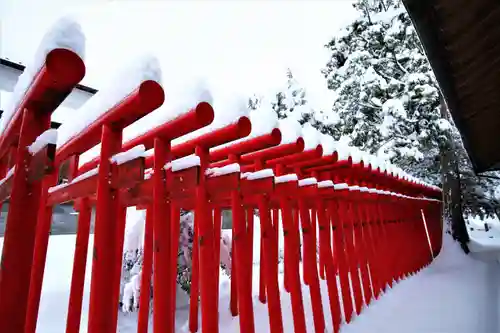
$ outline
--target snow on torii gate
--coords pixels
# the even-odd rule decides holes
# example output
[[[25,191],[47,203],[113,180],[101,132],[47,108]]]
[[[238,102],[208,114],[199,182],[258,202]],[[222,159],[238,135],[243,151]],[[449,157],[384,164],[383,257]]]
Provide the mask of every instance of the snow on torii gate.
[[[233,213],[233,261],[231,313],[240,316],[241,332],[255,332],[251,290],[252,270],[253,209],[259,209],[261,225],[261,276],[260,301],[268,303],[270,332],[283,332],[278,277],[278,238],[281,211],[285,244],[285,289],[291,296],[295,332],[306,332],[300,272],[300,236],[303,244],[303,280],[310,288],[315,332],[324,332],[325,324],[318,278],[326,279],[333,328],[338,331],[342,318],[340,301],[343,305],[345,321],[350,321],[353,310],[357,313],[392,282],[427,265],[440,250],[440,191],[372,158],[335,149],[325,141],[319,142],[307,134],[291,136],[272,126],[263,130],[244,115],[231,121],[209,126],[217,115],[209,104],[194,96],[190,107],[165,116],[149,131],[131,139],[123,140],[122,129],[159,107],[164,101],[163,90],[153,75],[138,75],[119,89],[101,90],[82,111],[88,114],[77,128],[64,124],[56,133],[64,135],[55,141],[55,130],[48,131],[50,114],[84,76],[84,66],[80,57],[66,44],[63,49],[56,47],[49,49],[40,69],[20,96],[20,103],[6,114],[0,140],[0,163],[4,177],[0,184],[0,200],[10,199],[0,277],[0,332],[35,332],[53,204],[74,201],[79,212],[77,237],[66,332],[79,332],[91,205],[96,205],[96,217],[88,332],[116,332],[120,272],[126,207],[137,205],[147,210],[142,287],[138,327],[139,332],[147,332],[150,275],[152,270],[155,295],[153,299],[154,332],[174,332],[176,256],[178,244],[179,212],[181,208],[195,211],[195,224],[190,311],[190,331],[198,331],[198,292],[201,296],[202,332],[218,332],[218,277],[220,222],[221,209],[231,209]],[[100,142],[100,157],[78,167],[79,156]],[[70,165],[69,183],[56,185],[59,167],[66,162]],[[351,284],[355,304],[351,304],[349,276],[358,276]],[[319,267],[316,258],[317,237],[319,241]],[[340,276],[341,292],[337,290],[336,275]],[[187,135],[178,145],[173,141]],[[431,250],[427,241],[426,228],[430,237]],[[145,149],[152,149],[152,154],[144,154]]]

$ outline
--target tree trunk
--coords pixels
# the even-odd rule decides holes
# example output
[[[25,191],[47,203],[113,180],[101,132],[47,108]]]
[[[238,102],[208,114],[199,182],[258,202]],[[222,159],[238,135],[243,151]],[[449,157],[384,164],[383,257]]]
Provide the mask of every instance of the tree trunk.
[[[469,239],[462,211],[461,198],[460,174],[458,156],[454,153],[457,148],[450,135],[447,135],[448,146],[441,150],[441,170],[443,194],[443,215],[445,220],[449,220],[449,225],[443,227],[447,228],[449,233],[458,241],[465,252],[469,252],[467,245]],[[445,119],[449,120],[449,114],[443,97],[441,94],[441,117]]]

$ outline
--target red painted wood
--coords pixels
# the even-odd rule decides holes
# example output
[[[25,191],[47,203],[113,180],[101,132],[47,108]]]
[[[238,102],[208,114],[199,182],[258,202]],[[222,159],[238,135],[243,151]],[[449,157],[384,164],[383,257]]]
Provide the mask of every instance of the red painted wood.
[[[153,213],[151,208],[146,210],[144,249],[143,247],[143,264],[141,274],[141,289],[139,303],[137,333],[147,333],[149,320],[150,300],[151,279],[153,264]]]
[[[200,281],[199,274],[199,255],[198,234],[198,220],[194,218],[194,230],[192,254],[191,284],[190,293],[189,316],[189,329],[191,333],[198,332],[198,316],[199,312],[198,308],[199,302],[198,303],[199,295],[199,285]]]
[[[126,151],[138,145],[144,145],[147,150],[154,147],[154,138],[160,138],[166,140],[172,140],[210,124],[213,120],[214,114],[213,108],[206,101],[198,104],[195,108],[176,118],[152,129],[140,136],[124,143],[121,151]],[[92,169],[98,165],[98,159],[96,158],[86,163],[79,168],[81,174]]]
[[[215,285],[216,279],[213,278],[214,252],[213,223],[209,205],[208,204],[208,197],[206,187],[206,181],[205,172],[208,166],[208,159],[209,153],[207,147],[202,147],[198,146],[195,150],[196,155],[200,157],[200,180],[196,190],[196,194],[195,217],[198,221],[198,225],[199,263],[201,307],[202,319],[202,331],[218,333],[218,309],[214,308],[217,286]]]
[[[98,144],[101,139],[102,142],[101,133],[101,128],[105,125],[110,126],[115,129],[122,129],[126,127],[162,105],[164,101],[164,92],[160,85],[154,81],[144,81],[140,86],[123,100],[114,106],[81,132],[63,145],[57,149],[55,163],[58,165],[72,155],[83,153]],[[120,141],[120,147],[113,154],[121,152],[122,150]]]
[[[47,189],[56,183],[57,179],[57,171],[43,181],[42,192],[40,199],[40,204],[37,219],[37,225],[33,258],[33,265],[31,268],[31,273],[27,312],[26,317],[25,333],[34,333],[36,330],[36,325],[38,314],[45,265],[51,224],[52,220],[52,207],[47,207],[43,204],[47,201]]]
[[[215,247],[215,252],[216,260],[215,258],[216,267],[215,276],[217,280],[217,285],[219,285],[220,277],[220,273],[221,261],[220,257],[221,245],[221,239],[222,217],[222,212],[220,208],[216,207],[213,210],[214,235]],[[219,304],[219,297],[217,297],[217,309]]]
[[[313,234],[309,209],[307,206],[304,198],[299,198],[299,203],[298,204],[303,238],[304,258],[303,257],[304,276],[307,274],[309,281],[309,286],[312,308],[315,332],[325,332],[325,325],[323,308],[322,303],[317,266],[315,242]]]
[[[115,268],[122,255],[117,251],[118,241],[116,237],[119,220],[119,211],[120,207],[119,192],[111,189],[110,180],[112,171],[110,157],[120,151],[122,136],[121,130],[115,130],[105,124],[102,128],[101,151],[97,187],[97,198],[94,234],[94,242],[89,313],[89,331],[97,331],[105,333],[115,332],[117,323],[111,319],[116,317],[117,310],[115,297],[117,294],[115,288],[119,287],[119,277],[115,273]]]
[[[33,112],[48,113],[50,119],[50,114],[56,109],[72,90],[83,78],[85,74],[85,66],[81,58],[75,53],[66,49],[59,48],[53,50],[47,54],[44,64],[34,78],[8,124],[4,130],[0,138],[0,158],[5,156],[8,152],[12,145],[19,141],[26,134],[21,130],[24,110],[27,109]],[[31,144],[34,140],[42,131],[35,136],[32,140],[28,140],[27,145]],[[44,125],[44,130],[50,128],[50,122],[46,128]]]
[[[42,189],[42,181],[27,182],[28,171],[26,167],[30,163],[31,156],[27,148],[40,134],[50,126],[50,113],[40,114],[24,109],[15,164],[16,168],[13,177],[11,196],[5,231],[0,273],[0,332],[23,332],[26,322],[26,316],[28,308],[28,300],[35,242],[37,219]],[[9,133],[3,132],[2,139]]]
[[[66,328],[66,333],[78,333],[80,329],[81,314],[84,289],[84,284],[87,258],[92,209],[90,205],[90,201],[86,198],[79,200],[78,207],[78,213],[79,211],[75,250],[71,283]]]
[[[176,285],[177,273],[177,266],[179,249],[180,227],[180,214],[181,212],[179,206],[175,202],[171,202],[171,218],[171,249],[170,253],[171,257],[170,259],[172,268],[168,282],[170,290],[171,314],[171,321],[175,331],[176,298],[177,284]]]
[[[275,146],[279,144],[281,140],[281,133],[279,129],[275,128],[268,134],[249,139],[244,140],[240,142],[232,144],[223,148],[220,148],[210,152],[210,160],[211,162],[223,160],[232,154],[235,155],[242,155],[248,153],[257,151]],[[219,167],[231,163],[226,159]]]
[[[288,286],[291,297],[293,319],[294,321],[294,332],[306,332],[304,312],[300,278],[298,266],[299,262],[299,257],[298,230],[294,225],[292,208],[288,198],[285,197],[281,199],[281,210],[283,222],[283,229],[285,245],[285,267],[288,271],[284,272],[289,274],[284,278],[288,281]]]
[[[152,206],[153,214],[154,246],[154,258],[153,281],[155,296],[153,299],[153,317],[154,331],[159,332],[174,333],[174,328],[171,319],[171,310],[172,312],[170,297],[169,278],[173,267],[170,254],[171,248],[171,235],[170,204],[167,200],[167,193],[166,189],[163,168],[166,162],[170,161],[170,142],[156,138],[154,144],[154,172],[152,176],[153,184],[153,199]]]
[[[236,270],[232,273],[232,277],[236,276],[237,281],[236,284],[237,289],[238,313],[240,317],[240,332],[245,333],[251,333],[255,332],[255,328],[252,298],[252,293],[251,286],[248,282],[248,267],[246,264],[246,249],[247,237],[245,217],[240,195],[236,189],[231,192],[231,205],[233,224],[233,248],[234,254],[233,258],[236,263]]]
[[[320,244],[320,250],[325,266],[325,278],[327,283],[329,300],[330,310],[332,321],[332,327],[334,328],[334,332],[339,332],[341,321],[341,315],[339,297],[337,282],[337,274],[333,263],[330,233],[330,222],[326,215],[326,207],[322,199],[317,202],[317,211],[319,228],[318,233]]]

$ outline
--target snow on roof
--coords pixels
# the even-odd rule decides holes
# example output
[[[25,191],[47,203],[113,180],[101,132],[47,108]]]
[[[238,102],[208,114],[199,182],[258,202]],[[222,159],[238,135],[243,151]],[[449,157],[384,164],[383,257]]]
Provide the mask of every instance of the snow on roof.
[[[75,121],[68,121],[63,123],[58,130],[59,134],[57,144],[59,147],[63,145],[120,102],[141,85],[143,81],[152,80],[161,83],[161,69],[157,58],[150,55],[146,55],[132,61],[128,66],[118,73],[80,108],[75,113]]]
[[[281,132],[282,136],[282,139],[281,144],[293,143],[294,142],[300,137],[302,136],[302,127],[296,120],[286,118],[279,121],[279,128]]]
[[[59,48],[68,49],[79,55],[80,58],[84,59],[85,53],[85,37],[82,31],[80,24],[68,17],[63,17],[54,23],[50,29],[46,32],[39,45],[31,64],[27,65],[24,71],[20,76],[7,104],[0,120],[0,133],[4,131],[6,128],[28,89],[31,85],[34,78],[45,63],[46,57],[52,50]]]

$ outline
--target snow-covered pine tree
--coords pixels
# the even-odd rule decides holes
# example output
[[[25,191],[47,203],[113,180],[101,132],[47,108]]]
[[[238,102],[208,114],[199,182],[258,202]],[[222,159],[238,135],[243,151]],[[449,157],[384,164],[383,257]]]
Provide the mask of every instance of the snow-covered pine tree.
[[[279,119],[290,118],[296,120],[302,125],[309,123],[317,128],[324,129],[324,132],[328,133],[328,126],[338,122],[338,118],[335,113],[329,112],[319,109],[315,109],[311,107],[307,98],[307,90],[298,81],[293,75],[289,68],[286,73],[287,82],[285,87],[280,91],[274,94],[271,98],[259,97],[251,97],[249,100],[249,108],[254,110],[263,105],[269,104],[277,114]]]
[[[143,260],[144,233],[146,213],[144,210],[137,210],[133,207],[127,208],[127,216],[121,279],[121,293],[120,297],[121,307],[124,312],[135,311],[139,305],[140,287],[140,281],[142,272]],[[187,211],[181,211],[180,222],[179,244],[177,266],[177,276],[176,280],[178,287],[178,293],[184,293],[189,294],[191,285],[192,253],[194,234],[194,216],[193,212]],[[229,274],[231,265],[230,246],[230,241],[226,238],[221,240],[221,265],[225,270],[226,274]],[[154,293],[151,293],[152,298]]]
[[[329,89],[333,90],[336,95],[336,100],[333,106],[333,113],[338,115],[338,122],[327,126],[316,126],[323,132],[332,135],[337,139],[343,136],[349,136],[353,145],[389,160],[414,175],[434,184],[439,184],[440,146],[447,139],[443,132],[449,128],[446,121],[441,119],[439,109],[440,104],[438,86],[408,14],[399,0],[356,0],[354,7],[361,11],[361,16],[342,30],[327,46],[331,52],[331,58],[323,72],[327,80]]]
[[[273,100],[271,100],[271,105],[273,109],[277,114],[279,119],[287,118],[292,114],[297,114],[293,112],[299,109],[303,106],[307,104],[306,93],[305,89],[299,85],[297,81],[294,77],[290,69],[288,69],[286,74],[287,76],[287,88],[283,91],[277,92]]]

